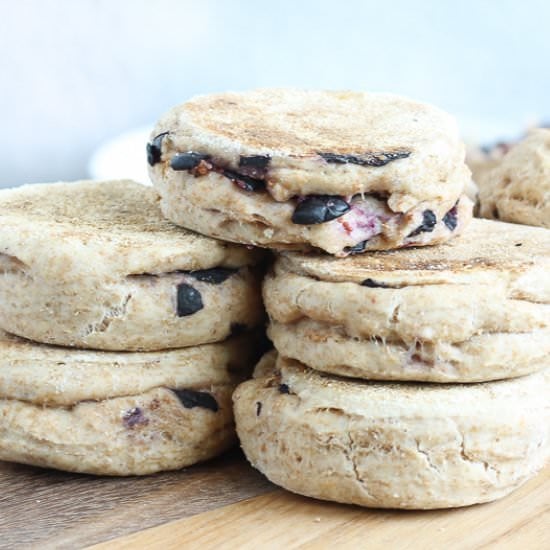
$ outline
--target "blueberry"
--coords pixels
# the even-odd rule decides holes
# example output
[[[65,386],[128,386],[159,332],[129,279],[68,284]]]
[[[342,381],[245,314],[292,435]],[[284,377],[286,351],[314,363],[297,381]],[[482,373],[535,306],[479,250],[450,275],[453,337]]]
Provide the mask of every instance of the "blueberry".
[[[214,396],[207,392],[203,392],[186,389],[176,389],[172,390],[185,408],[189,408],[200,407],[208,409],[216,413],[219,409],[219,406]]]
[[[350,205],[339,196],[325,195],[312,195],[299,202],[291,218],[294,224],[307,225],[318,224],[327,222],[337,218],[343,215],[350,210]]]
[[[229,170],[223,170],[222,172],[224,176],[230,179],[235,184],[242,189],[246,191],[251,192],[261,191],[265,189],[265,181],[262,179],[258,179]]]
[[[423,232],[432,232],[437,222],[437,218],[433,211],[429,210],[425,210],[423,213],[423,219],[422,224],[409,234],[408,237],[412,237],[417,235]]]
[[[124,425],[128,428],[132,428],[137,425],[146,425],[150,422],[144,415],[142,409],[138,407],[136,407],[126,411],[123,415],[122,420]]]
[[[378,282],[370,278],[366,278],[361,284],[361,286],[363,286],[371,288],[391,288],[390,286],[384,283]]]
[[[265,179],[271,158],[269,155],[254,155],[250,156],[240,156],[239,161],[239,167],[237,173],[254,179],[263,180]]]
[[[178,317],[189,316],[204,308],[200,292],[190,285],[182,283],[177,286],[177,313]]]
[[[221,284],[226,280],[232,275],[238,271],[238,269],[217,267],[219,268],[214,268],[202,270],[197,270],[189,272],[189,275],[199,281],[208,283],[213,284]]]
[[[183,153],[178,153],[173,156],[171,160],[171,168],[177,171],[190,170],[197,167],[201,161],[210,159],[210,155],[190,151]]]
[[[161,146],[163,138],[170,132],[164,132],[154,137],[151,143],[148,143],[146,148],[147,152],[147,160],[149,165],[153,166],[161,160]]]
[[[257,403],[256,401],[256,416],[260,416],[262,408],[262,403],[258,401]]]
[[[446,226],[452,231],[457,227],[457,209],[456,204],[452,209],[447,212],[443,218],[443,221]]]
[[[355,164],[365,166],[379,167],[387,164],[392,161],[409,157],[411,153],[410,151],[395,151],[393,152],[370,152],[358,155],[347,154],[325,153],[321,152],[317,153],[328,163],[345,164]]]
[[[344,252],[345,252],[351,255],[357,254],[361,253],[365,251],[368,240],[365,240],[353,246],[344,248]]]
[[[239,161],[239,167],[251,167],[264,170],[268,166],[271,159],[270,155],[253,155],[251,156],[240,156]]]
[[[289,394],[290,392],[289,386],[288,385],[283,383],[284,384],[280,384],[278,388],[278,391],[283,394]]]

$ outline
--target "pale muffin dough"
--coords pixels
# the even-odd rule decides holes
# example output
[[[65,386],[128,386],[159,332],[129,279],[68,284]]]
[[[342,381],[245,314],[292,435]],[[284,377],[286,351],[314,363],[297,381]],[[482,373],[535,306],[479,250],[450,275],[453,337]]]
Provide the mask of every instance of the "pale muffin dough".
[[[222,340],[231,334],[234,327],[252,327],[262,322],[263,314],[259,286],[262,272],[255,266],[263,255],[259,252],[198,235],[178,227],[163,219],[155,192],[151,189],[130,181],[81,182],[33,185],[0,192],[0,328],[36,341],[61,345],[108,350],[150,350],[181,347]]]
[[[0,332],[0,459],[56,469],[103,475],[139,475],[181,468],[215,456],[236,443],[230,394],[236,385],[247,377],[257,356],[258,346],[253,335],[244,335],[226,342],[160,352],[132,353],[75,350],[33,343]]]
[[[480,191],[479,195],[481,216],[516,223],[550,228],[550,129],[535,129],[530,132],[525,139],[513,146],[501,160],[490,169],[483,172],[479,179]]]
[[[550,454],[550,376],[548,370],[516,379],[478,384],[399,384],[352,381],[320,374],[294,361],[279,359],[276,368],[270,371],[264,360],[261,376],[240,385],[233,396],[237,429],[243,450],[251,464],[276,484],[296,493],[321,499],[372,507],[416,509],[448,508],[495,500],[508,494],[535,475],[548,461]]]
[[[272,270],[265,279],[263,291],[265,305],[272,324],[269,331],[276,348],[283,354],[320,370],[362,378],[443,382],[472,382],[517,376],[549,366],[550,296],[550,232],[546,229],[475,219],[462,236],[438,247],[374,253],[342,259],[319,255],[288,252],[280,254]]]

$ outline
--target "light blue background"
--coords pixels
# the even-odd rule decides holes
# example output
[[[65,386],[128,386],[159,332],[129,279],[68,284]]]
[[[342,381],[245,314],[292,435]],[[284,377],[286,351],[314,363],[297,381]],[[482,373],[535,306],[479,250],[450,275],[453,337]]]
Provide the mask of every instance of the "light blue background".
[[[467,138],[485,140],[518,134],[529,121],[550,116],[550,3],[541,1],[472,1],[452,2],[362,1],[208,1],[54,0],[49,2],[1,0],[0,33],[0,186],[83,177],[90,154],[104,141],[130,128],[152,122],[168,108],[196,93],[263,86],[293,86],[315,88],[348,88],[396,92],[432,102],[456,114]]]

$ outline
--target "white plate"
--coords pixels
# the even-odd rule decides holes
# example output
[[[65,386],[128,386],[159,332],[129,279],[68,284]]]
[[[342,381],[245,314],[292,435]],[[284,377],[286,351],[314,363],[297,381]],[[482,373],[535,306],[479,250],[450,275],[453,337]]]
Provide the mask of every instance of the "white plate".
[[[88,163],[87,171],[90,178],[99,180],[122,179],[131,179],[146,185],[151,185],[147,170],[146,145],[153,125],[137,128],[124,133],[106,142],[95,151]]]

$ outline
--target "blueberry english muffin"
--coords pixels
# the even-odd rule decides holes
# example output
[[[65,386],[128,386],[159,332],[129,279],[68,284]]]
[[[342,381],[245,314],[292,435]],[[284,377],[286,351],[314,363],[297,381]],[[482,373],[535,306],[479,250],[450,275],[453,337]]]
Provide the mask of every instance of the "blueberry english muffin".
[[[489,501],[505,496],[537,473],[548,461],[550,453],[550,374],[548,370],[515,379],[477,384],[398,384],[355,381],[320,374],[294,361],[279,359],[275,369],[263,362],[258,377],[240,385],[233,396],[236,425],[241,444],[249,461],[273,482],[293,492],[317,498],[372,507],[422,509],[454,507]]]
[[[497,162],[481,173],[478,179],[479,186],[480,216],[523,224],[544,227],[550,229],[550,128],[530,130],[526,138],[509,148],[508,152]]]
[[[255,265],[262,256],[260,252],[198,235],[171,224],[161,214],[156,193],[151,189],[130,181],[92,182],[78,182],[28,186],[0,192],[0,327],[7,331],[39,342],[106,350],[150,350],[181,347],[222,340],[237,328],[252,327],[262,321],[263,315],[259,285],[261,274]]]
[[[452,117],[433,107],[393,95],[346,92],[266,89],[242,93],[226,93],[197,97],[171,110],[158,122],[147,148],[152,181],[160,193],[162,211],[173,222],[207,235],[237,242],[275,248],[317,248],[338,256],[373,250],[432,244],[445,241],[459,233],[470,220],[472,205],[465,192],[470,183],[470,174],[464,162],[464,149]]]
[[[0,459],[64,470],[104,475],[138,475],[179,468],[213,457],[236,442],[231,401],[231,394],[237,384],[248,376],[257,357],[256,346],[251,335],[243,335],[223,342],[167,351],[131,353],[78,350],[33,343],[0,332]]]
[[[281,253],[264,283],[264,300],[271,322],[268,333],[281,354],[300,361],[312,368],[341,375],[367,379],[445,382],[473,382],[518,376],[550,366],[550,230],[475,218],[460,237],[439,246],[377,252],[340,259],[322,255],[288,252]]]

